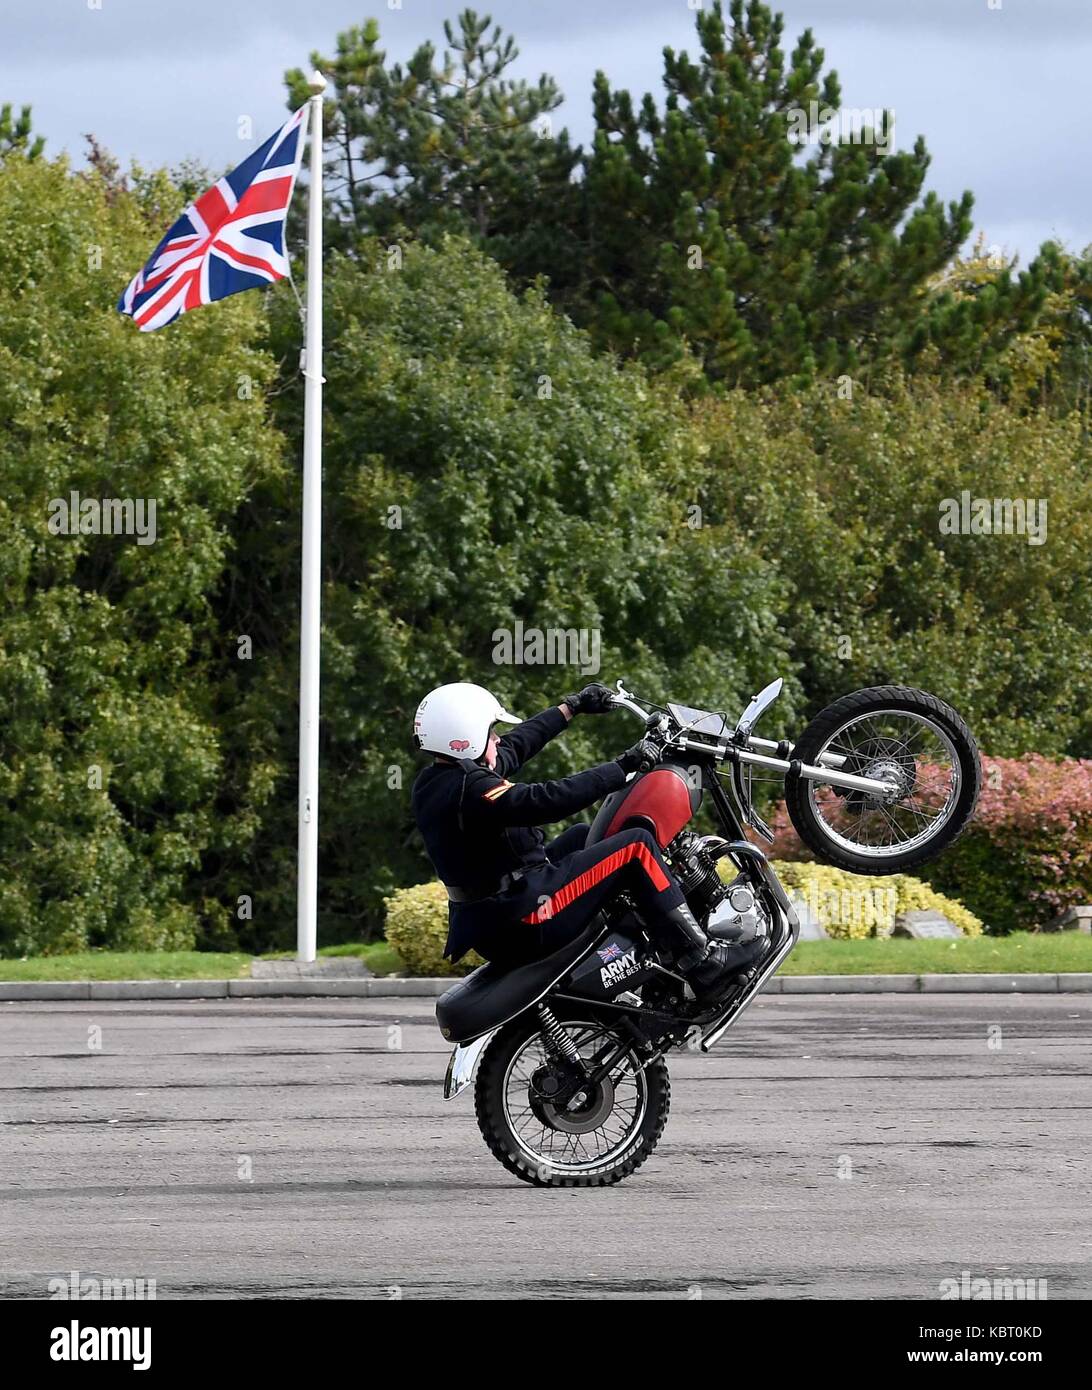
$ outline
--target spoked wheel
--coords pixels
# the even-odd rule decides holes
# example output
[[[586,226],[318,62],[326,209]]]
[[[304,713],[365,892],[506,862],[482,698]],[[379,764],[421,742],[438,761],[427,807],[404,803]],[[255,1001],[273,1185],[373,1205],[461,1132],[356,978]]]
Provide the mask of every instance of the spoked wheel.
[[[616,1183],[637,1169],[653,1151],[666,1123],[671,1095],[666,1064],[661,1057],[641,1070],[641,1061],[634,1050],[627,1050],[608,1076],[594,1086],[573,1085],[578,1073],[544,1046],[536,1014],[525,1014],[499,1031],[482,1056],[476,1084],[476,1109],[480,1129],[494,1155],[509,1171],[530,1184],[552,1187],[601,1186]],[[575,1045],[590,1071],[625,1041],[609,1024],[588,1017],[566,1016],[555,1008],[562,1030]]]
[[[801,841],[828,862],[855,872],[877,874],[900,873],[930,861],[956,840],[973,814],[982,781],[978,746],[964,722],[952,708],[924,691],[892,685],[860,690],[837,701],[815,716],[795,746],[793,756],[810,765],[841,758],[840,771],[891,783],[891,792],[881,795],[842,789],[823,782],[789,778],[786,787],[786,807]]]

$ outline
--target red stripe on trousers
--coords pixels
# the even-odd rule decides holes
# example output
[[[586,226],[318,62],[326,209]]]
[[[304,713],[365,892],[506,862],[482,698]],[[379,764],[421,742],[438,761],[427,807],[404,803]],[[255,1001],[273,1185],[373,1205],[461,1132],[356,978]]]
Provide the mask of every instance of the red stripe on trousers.
[[[662,891],[670,887],[670,882],[648,846],[638,841],[613,852],[600,862],[582,873],[561,888],[544,904],[531,914],[521,919],[526,924],[537,925],[562,911],[576,899],[634,858],[638,860],[657,890]]]

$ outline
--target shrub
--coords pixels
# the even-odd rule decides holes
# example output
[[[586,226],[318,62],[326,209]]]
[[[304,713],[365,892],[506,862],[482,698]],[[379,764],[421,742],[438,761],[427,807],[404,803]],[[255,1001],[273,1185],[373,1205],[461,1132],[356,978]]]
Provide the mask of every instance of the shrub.
[[[1001,932],[1039,927],[1071,905],[1092,902],[1092,759],[1052,759],[1028,753],[1020,759],[984,758],[984,787],[974,821],[957,845],[926,871],[931,882],[946,892],[958,885],[960,896],[990,922],[991,930]]]
[[[875,924],[882,935],[894,914],[916,909],[933,909],[943,913],[968,936],[982,935],[983,923],[960,903],[945,896],[926,883],[910,876],[864,877],[813,863],[777,861],[773,866],[789,892],[803,896],[831,937],[842,939],[869,937]],[[441,957],[447,933],[447,897],[440,883],[430,882],[399,890],[386,899],[386,933],[389,944],[396,949],[411,976],[461,976],[483,963],[473,951],[455,965]]]
[[[943,895],[927,883],[908,875],[874,876],[856,875],[827,865],[797,861],[774,861],[774,867],[790,895],[802,897],[829,935],[838,939],[856,939],[887,934],[894,916],[912,910],[930,909],[941,912],[968,937],[983,934],[983,922],[958,901]]]
[[[988,923],[991,934],[1038,928],[1069,906],[1092,901],[1092,759],[1053,759],[1029,752],[1019,759],[983,758],[984,786],[974,820],[955,846],[922,870],[924,877],[939,891],[955,894]],[[796,836],[781,802],[769,820],[776,836],[770,854],[785,860],[805,861],[813,858]]]
[[[139,952],[156,951],[185,951],[194,949],[198,927],[196,915],[192,910],[180,904],[170,904],[160,911],[144,906],[135,910],[124,928],[118,932],[112,945],[114,949]]]
[[[456,964],[442,957],[448,929],[448,900],[442,885],[437,882],[429,882],[398,890],[386,899],[386,937],[389,944],[398,952],[410,975],[434,977],[441,976],[462,976],[483,963],[478,954],[471,952]]]

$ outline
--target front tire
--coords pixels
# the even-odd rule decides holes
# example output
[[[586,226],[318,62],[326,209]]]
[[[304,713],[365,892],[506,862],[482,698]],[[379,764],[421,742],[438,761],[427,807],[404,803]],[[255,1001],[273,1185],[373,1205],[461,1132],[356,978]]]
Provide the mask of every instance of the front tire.
[[[786,807],[795,830],[805,845],[827,862],[855,873],[881,875],[905,872],[933,860],[959,837],[973,814],[982,783],[979,750],[967,725],[951,707],[925,691],[899,686],[877,686],[857,691],[832,703],[811,721],[794,747],[793,758],[816,765],[828,754],[844,758],[842,771],[896,782],[900,789],[889,798],[878,798],[789,775],[786,782]]]
[[[523,1181],[542,1187],[593,1187],[614,1184],[633,1173],[651,1155],[663,1131],[670,1107],[670,1083],[666,1063],[661,1056],[638,1072],[640,1060],[635,1050],[627,1053],[614,1071],[609,1095],[600,1087],[574,1112],[558,1113],[534,1095],[530,1078],[546,1059],[536,1014],[523,1014],[502,1028],[486,1049],[479,1066],[475,1095],[477,1121],[488,1146],[503,1167]],[[623,1040],[608,1023],[596,1019],[592,1008],[567,1011],[554,1007],[559,1022],[585,1058]],[[591,1125],[602,1114],[602,1123],[580,1133],[580,1125]]]

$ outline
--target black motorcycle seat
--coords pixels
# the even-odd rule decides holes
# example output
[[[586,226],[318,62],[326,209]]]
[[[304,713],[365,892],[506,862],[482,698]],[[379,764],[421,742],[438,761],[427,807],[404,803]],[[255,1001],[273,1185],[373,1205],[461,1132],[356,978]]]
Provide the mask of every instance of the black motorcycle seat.
[[[526,1009],[538,999],[580,959],[606,929],[607,917],[599,912],[580,935],[552,955],[515,967],[488,962],[457,982],[436,1001],[436,1018],[444,1038],[455,1043],[466,1043],[501,1025]]]

